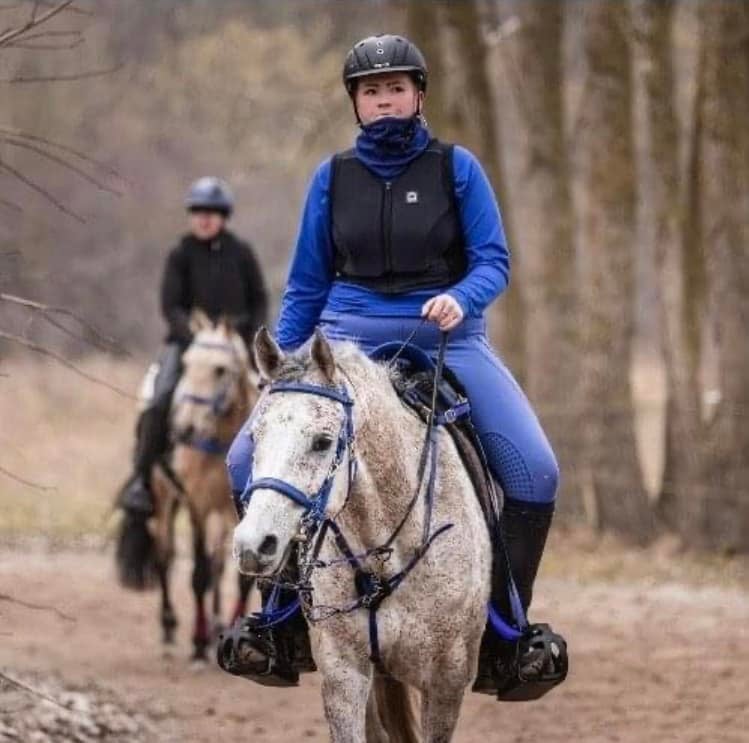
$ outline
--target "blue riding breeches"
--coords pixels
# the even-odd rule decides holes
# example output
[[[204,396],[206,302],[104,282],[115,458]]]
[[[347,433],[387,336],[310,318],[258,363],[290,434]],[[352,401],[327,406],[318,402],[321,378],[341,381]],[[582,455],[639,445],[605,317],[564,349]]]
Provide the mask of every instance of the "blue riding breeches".
[[[520,386],[489,345],[483,318],[469,318],[450,333],[445,362],[463,386],[470,403],[472,420],[481,440],[491,469],[507,498],[531,504],[544,510],[553,508],[559,477],[559,471],[555,456],[540,424]],[[366,317],[325,311],[322,316],[320,325],[328,339],[354,341],[367,353],[383,343],[391,341],[404,341],[418,327],[411,342],[436,357],[440,336],[437,325],[425,323],[419,327],[419,318]],[[252,442],[244,427],[236,438],[228,454],[227,463],[233,491],[238,495],[244,491],[251,472]]]

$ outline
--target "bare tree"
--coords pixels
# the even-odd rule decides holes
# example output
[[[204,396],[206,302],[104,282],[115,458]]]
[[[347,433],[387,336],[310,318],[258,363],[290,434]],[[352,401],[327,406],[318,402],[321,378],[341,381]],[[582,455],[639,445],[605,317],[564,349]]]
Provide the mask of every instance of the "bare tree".
[[[582,397],[582,475],[590,519],[599,526],[614,528],[644,540],[652,535],[653,525],[639,471],[633,423],[633,408],[629,378],[633,317],[633,258],[634,186],[629,53],[625,24],[626,4],[595,0],[582,5],[582,50],[586,67],[575,134],[577,146],[576,169],[579,190],[581,371],[580,390]]]
[[[513,6],[515,32],[507,37],[500,49],[505,73],[521,125],[517,148],[519,168],[512,190],[512,208],[516,235],[522,255],[522,274],[527,310],[524,324],[527,350],[526,385],[530,397],[538,407],[560,461],[565,494],[560,500],[561,508],[568,513],[581,510],[575,479],[576,428],[577,415],[575,395],[578,373],[577,327],[572,197],[563,119],[563,95],[564,85],[561,46],[564,4],[528,0]]]
[[[707,272],[709,304],[717,342],[718,377],[721,400],[712,426],[709,481],[714,491],[704,509],[707,531],[714,543],[728,550],[749,549],[749,507],[746,496],[749,491],[749,425],[749,345],[747,341],[747,323],[749,319],[749,226],[746,214],[746,192],[749,185],[749,138],[747,134],[749,77],[749,55],[744,51],[749,39],[749,9],[745,4],[723,0],[699,6],[704,50],[702,109],[702,161],[700,210]]]

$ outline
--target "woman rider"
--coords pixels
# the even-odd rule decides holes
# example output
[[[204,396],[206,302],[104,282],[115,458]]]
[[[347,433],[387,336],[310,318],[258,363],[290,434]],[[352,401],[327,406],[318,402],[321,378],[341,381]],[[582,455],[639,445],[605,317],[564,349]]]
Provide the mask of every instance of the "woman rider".
[[[523,391],[487,342],[483,311],[509,284],[509,253],[495,196],[480,163],[468,150],[432,139],[421,114],[427,83],[426,63],[416,46],[401,36],[381,35],[360,40],[347,54],[342,75],[360,130],[354,148],[325,160],[316,170],[308,193],[277,328],[277,341],[285,351],[303,345],[318,324],[330,339],[355,340],[366,352],[387,341],[404,340],[415,332],[412,342],[435,355],[441,331],[451,331],[445,361],[465,388],[472,410],[472,416],[493,473],[505,492],[503,526],[512,572],[526,610],[553,514],[559,472],[552,449]],[[518,673],[528,679],[559,668],[553,644],[521,640],[519,644],[501,641],[488,626],[482,645],[476,691],[500,694],[517,686]],[[240,434],[227,459],[235,491],[241,493],[247,484],[251,442]],[[511,616],[505,571],[494,568],[492,600],[502,615]]]

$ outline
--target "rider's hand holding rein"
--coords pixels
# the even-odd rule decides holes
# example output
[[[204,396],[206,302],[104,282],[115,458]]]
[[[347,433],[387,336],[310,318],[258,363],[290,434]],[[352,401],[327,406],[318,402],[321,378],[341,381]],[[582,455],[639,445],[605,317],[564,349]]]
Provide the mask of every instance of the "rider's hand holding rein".
[[[441,330],[446,332],[454,329],[462,322],[464,315],[464,311],[456,299],[447,293],[442,293],[430,299],[423,305],[421,315],[425,318],[436,323]]]

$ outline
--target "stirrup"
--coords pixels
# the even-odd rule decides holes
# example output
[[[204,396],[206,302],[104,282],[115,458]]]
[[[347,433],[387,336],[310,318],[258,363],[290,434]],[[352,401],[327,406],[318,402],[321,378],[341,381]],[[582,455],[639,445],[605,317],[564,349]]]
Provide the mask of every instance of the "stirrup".
[[[569,663],[566,642],[562,636],[554,632],[548,624],[531,624],[517,644],[515,661],[512,665],[513,673],[503,674],[504,678],[498,677],[497,699],[501,701],[529,701],[539,699],[565,680],[569,669]]]
[[[221,669],[231,674],[245,678],[265,686],[282,687],[298,686],[299,680],[299,673],[279,649],[272,630],[268,628],[257,629],[255,617],[237,619],[232,627],[219,635],[217,647],[217,662]]]

